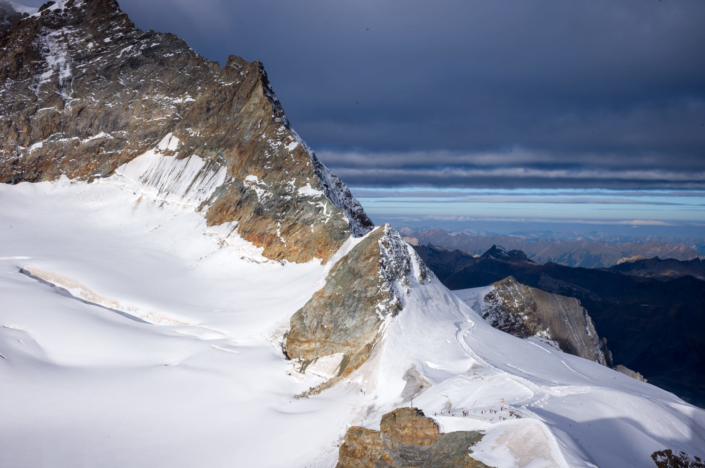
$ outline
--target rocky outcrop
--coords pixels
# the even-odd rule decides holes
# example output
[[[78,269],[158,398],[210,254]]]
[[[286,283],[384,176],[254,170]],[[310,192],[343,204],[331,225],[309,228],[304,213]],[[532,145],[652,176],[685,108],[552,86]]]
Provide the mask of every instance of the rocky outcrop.
[[[292,316],[283,347],[287,356],[298,363],[299,369],[304,372],[321,359],[332,360],[332,356],[341,356],[338,367],[326,383],[309,391],[305,395],[319,392],[348,376],[368,359],[383,330],[384,324],[403,309],[406,294],[412,278],[422,284],[433,277],[414,252],[388,224],[371,232],[331,268],[323,288],[316,292],[306,304]]]
[[[671,449],[666,449],[666,450],[654,452],[651,456],[658,468],[705,468],[705,464],[698,456],[691,456],[683,452],[678,452],[674,453]]]
[[[211,226],[232,222],[240,236],[264,249],[263,254],[271,259],[303,262],[318,258],[326,262],[350,235],[362,236],[374,226],[345,185],[318,160],[313,152],[293,130],[260,62],[248,62],[232,55],[224,66],[204,59],[174,35],[139,31],[113,0],[61,0],[34,15],[17,22],[0,36],[0,181],[9,183],[49,181],[61,176],[88,181],[113,175],[120,167],[149,152],[178,159],[198,157],[204,170],[215,172],[223,169],[227,176],[198,207]],[[193,173],[194,181],[204,174]],[[167,136],[170,143],[160,146]]]
[[[441,434],[436,423],[430,418],[425,417],[422,411],[415,408],[401,408],[383,416],[380,426],[380,431],[371,430],[353,426],[347,431],[344,444],[340,448],[337,468],[390,467],[417,467],[452,468],[467,467],[480,468],[486,465],[470,457],[470,448],[482,439],[482,434],[478,432],[454,432]]]
[[[643,382],[648,382],[648,381],[643,375],[638,372],[633,371],[622,365],[615,365],[614,369],[623,374]]]
[[[493,284],[494,288],[485,295],[482,305],[483,316],[493,327],[521,338],[535,336],[555,341],[564,352],[582,357],[612,367],[611,359],[605,340],[600,340],[590,317],[577,299],[553,294],[518,283],[513,277],[509,277]]]

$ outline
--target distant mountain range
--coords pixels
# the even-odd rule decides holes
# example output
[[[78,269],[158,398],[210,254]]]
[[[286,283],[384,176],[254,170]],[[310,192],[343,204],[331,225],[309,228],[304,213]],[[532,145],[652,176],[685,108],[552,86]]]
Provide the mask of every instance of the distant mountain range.
[[[705,282],[690,275],[685,276],[671,275],[674,279],[666,280],[662,277],[636,276],[639,272],[659,270],[658,265],[673,271],[685,272],[694,262],[661,261],[657,259],[632,263],[624,263],[612,269],[574,268],[550,262],[543,264],[530,260],[524,252],[493,246],[481,256],[477,257],[461,251],[432,246],[414,246],[419,255],[448,288],[455,290],[487,286],[513,275],[519,283],[552,293],[576,298],[588,312],[600,337],[606,337],[616,365],[623,365],[644,375],[651,383],[673,392],[695,404],[705,407],[705,286]],[[638,265],[653,266],[641,269]]]
[[[528,241],[544,240],[549,241],[561,240],[566,241],[590,241],[610,243],[644,243],[663,242],[673,244],[686,244],[701,255],[705,257],[705,237],[693,237],[687,238],[656,235],[645,235],[635,236],[594,231],[586,233],[572,230],[556,232],[549,230],[523,230],[511,232],[505,235],[521,238]],[[447,230],[450,236],[454,236],[462,233],[470,236],[487,237],[498,237],[504,235],[497,232],[468,228],[457,231]],[[407,227],[399,226],[400,232],[422,231],[433,230],[436,226],[427,228],[415,227]]]
[[[699,259],[695,259],[688,261],[682,261],[671,259],[667,259],[663,260],[657,257],[649,259],[641,257],[634,257],[625,261],[621,261],[616,265],[612,266],[611,269],[624,274],[667,280],[689,275],[701,280],[705,281],[705,261]]]
[[[616,242],[581,239],[577,240],[551,240],[513,235],[484,236],[467,234],[463,232],[450,234],[444,230],[439,228],[417,231],[405,228],[400,231],[407,242],[413,245],[433,245],[451,249],[456,249],[474,255],[482,254],[494,245],[501,245],[511,250],[520,250],[526,253],[528,258],[542,263],[551,262],[573,267],[598,268],[609,267],[618,263],[620,259],[633,257],[639,255],[645,258],[659,257],[680,260],[690,260],[700,258],[698,252],[692,247],[684,243],[672,243],[663,241],[639,242]]]

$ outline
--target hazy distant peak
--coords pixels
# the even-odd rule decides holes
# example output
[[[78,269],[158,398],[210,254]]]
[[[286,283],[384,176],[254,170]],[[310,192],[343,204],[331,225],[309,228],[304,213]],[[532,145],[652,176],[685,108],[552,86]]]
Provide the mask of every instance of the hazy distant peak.
[[[513,250],[509,251],[505,248],[501,246],[494,245],[480,257],[485,258],[492,258],[500,260],[527,260],[527,255],[523,251],[519,250]]]

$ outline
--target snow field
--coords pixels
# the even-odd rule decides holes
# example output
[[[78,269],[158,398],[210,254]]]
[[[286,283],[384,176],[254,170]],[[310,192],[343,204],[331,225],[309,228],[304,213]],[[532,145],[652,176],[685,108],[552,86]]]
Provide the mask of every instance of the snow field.
[[[221,236],[203,235],[209,232],[201,215],[180,205],[146,199],[119,180],[83,184],[64,181],[0,187],[0,295],[3,304],[0,310],[0,406],[0,446],[14,449],[0,451],[0,466],[113,466],[282,466],[284,460],[303,467],[323,456],[327,467],[337,454],[336,441],[345,428],[353,407],[337,399],[295,400],[293,396],[321,382],[320,377],[293,378],[285,373],[291,367],[269,335],[310,298],[325,268],[317,262],[302,265],[268,262],[254,247],[231,234],[224,243]],[[153,325],[77,299],[20,272],[26,266],[76,281],[99,295],[136,308],[154,312],[192,326]]]
[[[522,340],[493,329],[478,314],[478,302],[490,287],[451,293],[436,279],[422,286],[410,276],[411,288],[403,287],[405,310],[384,324],[384,334],[369,360],[345,382],[314,397],[300,400],[292,398],[335,372],[340,356],[320,360],[316,375],[300,375],[284,357],[278,344],[291,316],[321,287],[331,266],[362,240],[350,238],[327,265],[270,262],[253,246],[232,233],[235,225],[208,227],[196,208],[207,199],[207,190],[193,192],[204,171],[188,167],[197,162],[153,153],[124,166],[116,176],[86,184],[67,181],[0,187],[0,414],[0,447],[0,466],[192,466],[334,467],[339,445],[349,425],[377,428],[382,415],[400,406],[414,405],[436,420],[444,431],[481,430],[487,434],[473,449],[473,457],[495,467],[595,467],[653,466],[650,453],[667,448],[700,456],[705,446],[705,413],[671,394],[584,359],[562,353],[537,339]],[[149,312],[166,319],[146,324]],[[179,147],[169,137],[164,149]]]

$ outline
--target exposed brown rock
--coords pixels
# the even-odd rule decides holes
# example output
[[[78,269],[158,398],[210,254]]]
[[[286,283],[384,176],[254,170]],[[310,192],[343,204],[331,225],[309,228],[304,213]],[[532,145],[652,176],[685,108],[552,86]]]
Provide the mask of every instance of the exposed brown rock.
[[[437,441],[440,434],[437,424],[430,418],[423,417],[423,413],[419,410],[415,408],[400,408],[392,412],[385,414],[382,419],[380,425],[380,430],[387,435],[406,444],[421,445],[430,445]]]
[[[705,468],[705,464],[698,456],[691,456],[683,452],[674,453],[671,449],[666,449],[666,450],[654,452],[651,456],[658,468]]]
[[[340,448],[337,468],[389,467],[448,468],[482,468],[486,465],[470,457],[470,448],[482,439],[482,434],[478,432],[456,432],[440,434],[438,427],[433,420],[424,416],[423,412],[415,408],[401,408],[383,416],[379,432],[354,426],[347,431],[344,444]]]
[[[640,381],[644,382],[648,382],[646,378],[644,378],[644,376],[638,372],[633,371],[630,369],[622,365],[618,365],[614,367],[614,369],[621,373]]]
[[[348,254],[334,265],[327,278],[325,286],[313,295],[309,302],[291,318],[291,328],[286,338],[285,347],[288,357],[302,361],[302,371],[310,363],[319,358],[337,353],[345,355],[340,367],[338,377],[345,377],[366,361],[376,340],[385,315],[398,313],[399,305],[392,292],[385,285],[379,273],[380,241],[384,235],[384,229],[379,228],[370,234]]]
[[[272,89],[262,64],[231,56],[224,67],[201,57],[174,35],[139,31],[113,0],[72,0],[62,9],[46,9],[40,16],[20,20],[0,36],[0,166],[0,182],[39,182],[64,176],[87,180],[111,175],[115,169],[156,146],[169,132],[180,140],[174,153],[181,159],[195,154],[213,166],[226,166],[229,179],[203,207],[209,226],[236,221],[238,234],[264,249],[264,255],[272,259],[305,262],[317,257],[326,262],[351,233],[361,237],[374,226],[347,188],[319,162],[313,153],[290,127],[288,120]],[[248,176],[257,176],[259,192],[245,182]]]
[[[385,320],[396,315],[402,309],[405,293],[399,289],[409,284],[408,276],[413,274],[411,255],[417,256],[392,228],[386,225],[372,232],[332,267],[323,288],[314,294],[307,304],[292,316],[284,347],[287,356],[300,362],[302,370],[319,358],[338,353],[345,354],[337,376],[307,394],[316,393],[329,387],[361,366],[369,357]],[[419,259],[419,273],[416,281],[423,282],[429,280],[432,275]]]

